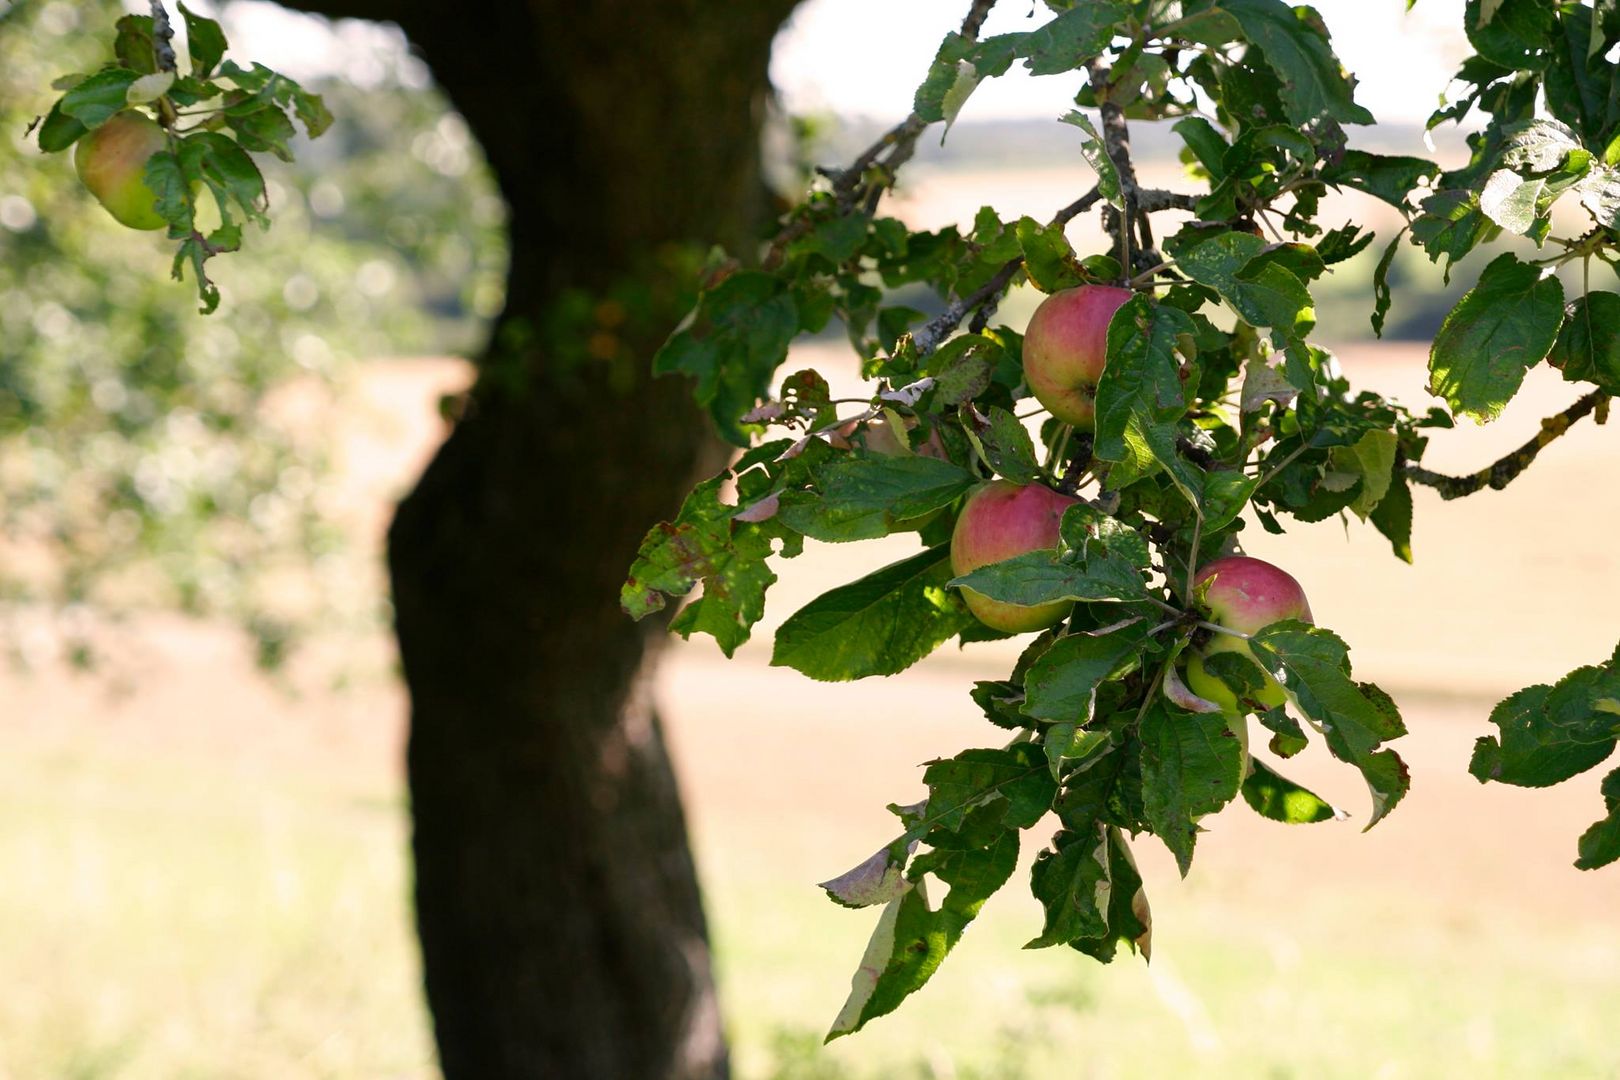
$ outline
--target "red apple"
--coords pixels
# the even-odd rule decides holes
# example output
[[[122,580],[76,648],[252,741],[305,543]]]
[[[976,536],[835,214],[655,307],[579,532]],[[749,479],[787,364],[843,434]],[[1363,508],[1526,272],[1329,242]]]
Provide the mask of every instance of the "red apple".
[[[127,110],[118,113],[80,139],[75,150],[75,167],[84,185],[117,221],[131,228],[149,230],[164,228],[167,223],[156,211],[156,193],[144,181],[144,171],[148,161],[156,152],[166,149],[167,139],[161,127],[142,112]]]
[[[1093,428],[1096,388],[1105,364],[1107,329],[1112,315],[1135,294],[1129,289],[1109,286],[1084,285],[1050,294],[1037,309],[1026,328],[1023,346],[1023,364],[1026,383],[1038,401],[1055,417],[1084,430]]]
[[[1201,568],[1194,580],[1195,595],[1202,588],[1202,602],[1216,624],[1243,634],[1253,634],[1271,624],[1288,618],[1313,623],[1309,605],[1299,581],[1272,563],[1246,556],[1230,556],[1212,561]],[[1201,658],[1224,652],[1238,652],[1253,660],[1253,653],[1245,639],[1216,631],[1199,653],[1188,655],[1187,684],[1195,693],[1233,712],[1241,711],[1237,697],[1225,684],[1206,670]],[[1254,694],[1254,700],[1269,708],[1284,704],[1286,696],[1282,688],[1268,672],[1263,687]]]
[[[954,574],[959,576],[1030,551],[1057,548],[1062,513],[1079,499],[1059,493],[1039,483],[1019,485],[1006,480],[994,480],[981,485],[968,495],[952,535],[950,558]],[[1073,605],[1068,600],[1032,606],[996,601],[965,587],[961,591],[970,610],[983,624],[1001,631],[1017,633],[1045,629],[1064,618]]]

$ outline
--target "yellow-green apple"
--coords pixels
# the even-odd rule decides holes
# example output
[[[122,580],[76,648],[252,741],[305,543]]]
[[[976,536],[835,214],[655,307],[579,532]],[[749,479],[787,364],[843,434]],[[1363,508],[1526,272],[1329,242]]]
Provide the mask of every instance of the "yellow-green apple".
[[[1313,620],[1308,602],[1299,581],[1272,563],[1247,556],[1229,556],[1212,561],[1201,568],[1194,580],[1194,596],[1202,595],[1202,602],[1215,624],[1248,636],[1280,620],[1296,619],[1310,624]],[[1233,691],[1205,667],[1202,659],[1224,652],[1237,652],[1253,660],[1254,656],[1246,640],[1231,634],[1215,632],[1199,652],[1189,654],[1186,683],[1198,695],[1221,706],[1228,712],[1245,712]],[[1283,704],[1287,697],[1282,687],[1268,672],[1264,674],[1264,685],[1252,695],[1252,700],[1269,709]]]
[[[1057,548],[1062,513],[1079,499],[1055,491],[1039,483],[1020,485],[1004,479],[983,483],[968,495],[953,531],[950,554],[952,571],[957,576],[1031,551]],[[984,624],[1000,631],[1017,633],[1044,629],[1060,621],[1072,607],[1070,600],[1027,606],[993,600],[970,588],[961,589],[970,611]]]
[[[1026,328],[1023,346],[1023,364],[1026,384],[1039,402],[1056,418],[1088,431],[1094,424],[1096,386],[1105,366],[1108,322],[1117,310],[1135,294],[1131,290],[1112,286],[1084,285],[1053,293],[1040,304]]]
[[[160,229],[167,224],[156,210],[156,194],[144,181],[144,172],[148,161],[156,153],[166,148],[166,137],[161,127],[144,114],[132,109],[117,114],[79,140],[75,152],[75,166],[81,181],[116,220],[129,227],[142,230]]]

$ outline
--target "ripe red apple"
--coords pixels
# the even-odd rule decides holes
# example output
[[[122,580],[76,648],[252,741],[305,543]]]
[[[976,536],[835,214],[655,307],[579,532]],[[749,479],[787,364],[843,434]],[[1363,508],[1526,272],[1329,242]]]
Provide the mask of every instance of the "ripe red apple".
[[[1037,483],[1019,485],[1003,479],[984,483],[968,495],[953,532],[950,555],[953,573],[958,576],[1030,551],[1056,548],[1063,511],[1080,500]],[[965,587],[961,591],[970,610],[983,624],[997,630],[1016,633],[1045,629],[1063,619],[1073,605],[1068,600],[1032,606],[996,601]]]
[[[119,113],[80,139],[75,149],[75,166],[81,181],[116,220],[129,227],[142,230],[161,229],[167,224],[156,210],[156,193],[144,182],[144,171],[151,156],[166,147],[167,140],[161,126],[141,112],[127,110]]]
[[[1040,304],[1026,328],[1023,346],[1023,364],[1026,383],[1038,401],[1055,417],[1084,430],[1093,428],[1096,386],[1105,365],[1107,328],[1112,315],[1135,294],[1127,288],[1095,285],[1084,285],[1051,294]]]
[[[1243,634],[1253,634],[1271,624],[1288,618],[1313,623],[1309,605],[1299,581],[1272,563],[1246,556],[1228,556],[1203,565],[1194,579],[1195,594],[1203,587],[1203,602],[1214,623]],[[1194,692],[1232,712],[1242,711],[1235,694],[1205,668],[1201,658],[1224,652],[1238,652],[1254,660],[1253,652],[1243,638],[1216,632],[1198,653],[1189,654],[1186,683]],[[1286,699],[1282,686],[1267,672],[1264,685],[1253,698],[1268,708],[1282,705]]]

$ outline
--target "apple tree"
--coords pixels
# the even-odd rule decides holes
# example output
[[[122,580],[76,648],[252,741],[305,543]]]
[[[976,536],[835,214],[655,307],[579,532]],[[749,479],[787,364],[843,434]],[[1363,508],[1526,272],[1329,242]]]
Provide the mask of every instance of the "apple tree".
[[[1397,809],[1411,782],[1395,744],[1405,729],[1391,696],[1354,676],[1348,642],[1314,622],[1302,589],[1284,569],[1239,555],[1242,534],[1354,517],[1386,536],[1396,557],[1410,561],[1414,484],[1454,497],[1511,482],[1547,443],[1620,392],[1620,299],[1590,290],[1568,304],[1549,265],[1613,261],[1620,187],[1616,68],[1603,57],[1620,41],[1620,8],[1521,0],[1469,4],[1465,93],[1432,122],[1486,115],[1464,169],[1358,149],[1352,129],[1372,124],[1317,12],[1277,0],[1047,0],[1047,19],[1025,32],[980,36],[992,0],[976,0],[922,77],[911,114],[845,167],[825,170],[761,252],[712,256],[695,310],[655,357],[654,370],[690,376],[696,398],[740,455],[647,534],[621,593],[625,611],[642,617],[702,586],[670,624],[677,634],[709,633],[728,656],[749,638],[781,561],[812,540],[840,543],[913,532],[921,551],[809,602],[777,630],[771,662],[821,681],[894,676],[938,648],[1033,632],[1011,672],[966,688],[991,729],[986,743],[925,766],[926,799],[892,809],[899,821],[870,858],[822,886],[837,904],[876,908],[876,926],[829,1039],[891,1011],[930,978],[987,899],[1010,880],[1022,845],[1039,844],[1028,886],[1046,913],[1030,945],[1071,947],[1100,961],[1151,948],[1151,915],[1131,845],[1155,836],[1188,872],[1203,818],[1236,801],[1275,821],[1306,825],[1343,814],[1286,777],[1286,761],[1315,741],[1366,780],[1369,829]],[[971,109],[976,87],[1020,65],[1037,76],[1083,71],[1086,82],[1055,130],[1089,166],[1090,186],[1044,218],[1004,219],[988,207],[960,226],[919,232],[882,213],[884,197],[925,133]],[[1376,240],[1358,224],[1322,220],[1328,189],[1354,189],[1394,206],[1407,226],[1386,237],[1368,313],[1379,331],[1392,303],[1385,276],[1400,243],[1451,262],[1505,231],[1530,236],[1547,256],[1498,255],[1446,319],[1431,351],[1431,391],[1444,402],[1420,411],[1352,386],[1314,336],[1313,285]],[[1510,783],[1551,784],[1606,759],[1620,733],[1620,655],[1504,701],[1474,758],[1475,775]],[[1424,449],[1462,417],[1489,422],[1543,358],[1590,389],[1519,452],[1463,478],[1424,469]],[[777,376],[793,339],[836,322],[846,329],[871,395],[838,401],[814,369]],[[1131,162],[1131,122],[1166,121],[1180,138],[1189,183],[1173,191],[1143,186]],[[1604,782],[1610,815],[1580,842],[1582,867],[1620,857],[1620,773]],[[996,322],[998,302],[1020,282],[1049,295],[1026,327]],[[1566,193],[1588,211],[1586,233],[1554,236],[1548,211]],[[1106,250],[1074,251],[1064,226],[1091,211],[1101,216]],[[931,318],[895,297],[921,284],[940,298]],[[1051,814],[1057,832],[1029,838]]]
[[[408,753],[415,913],[440,1064],[448,1076],[724,1076],[728,1061],[709,966],[706,926],[678,794],[646,678],[661,653],[661,626],[632,624],[618,609],[617,587],[649,521],[674,514],[694,478],[719,466],[718,446],[680,382],[651,378],[644,362],[692,303],[700,253],[717,240],[739,249],[769,223],[773,196],[761,180],[759,138],[771,41],[794,0],[770,0],[733,11],[705,3],[564,5],[553,0],[475,0],[451,9],[425,0],[285,0],[284,7],[331,17],[386,20],[400,27],[493,182],[500,209],[491,219],[476,187],[456,216],[414,203],[388,220],[386,251],[403,248],[405,280],[453,244],[481,253],[465,283],[489,332],[469,350],[477,381],[445,406],[453,429],[394,516],[387,547],[393,612],[412,715]],[[243,231],[255,254],[222,271],[220,313],[208,319],[141,321],[146,307],[89,286],[52,290],[74,276],[66,265],[19,284],[1,267],[0,282],[75,328],[70,356],[62,334],[5,333],[27,405],[35,375],[72,366],[83,338],[105,343],[94,358],[122,375],[147,427],[176,429],[198,365],[217,358],[216,340],[236,340],[259,364],[205,371],[249,399],[296,360],[314,314],[243,302],[242,281],[287,273],[286,227],[311,224],[296,199],[270,206],[271,232]],[[27,0],[0,9],[0,85],[18,88],[16,111],[44,116],[63,92],[48,85],[63,70],[94,74],[115,51],[117,8]],[[396,187],[420,177],[415,162],[377,163],[377,128],[401,119],[399,86],[349,112],[299,157],[332,173],[316,182],[328,204],[361,192],[329,144],[360,152]],[[331,332],[362,353],[388,325],[391,351],[447,351],[409,302],[373,303],[334,305]],[[92,244],[88,224],[65,229],[46,212],[89,197],[62,177],[70,162],[36,163],[27,175],[36,221],[24,239],[45,257],[64,232]],[[0,433],[50,445],[49,465],[110,442],[75,437],[124,420],[80,409],[73,432],[56,429],[54,412],[14,416],[0,393]],[[194,549],[217,532],[261,538],[239,509],[292,470],[230,473],[232,501],[188,503]],[[28,31],[70,23],[80,61],[40,74]],[[308,245],[369,244],[354,197],[341,219],[325,214]],[[136,245],[160,243],[102,216],[99,225],[134,265]],[[246,574],[257,567],[258,548],[238,542],[224,568]],[[228,432],[258,456],[262,431],[251,414]],[[505,260],[493,290],[481,255],[492,233]],[[164,567],[193,568],[186,537],[176,537]],[[206,174],[195,232],[215,233]],[[133,385],[153,372],[177,384],[169,397]],[[92,524],[62,530],[70,540],[102,536]],[[266,162],[272,188],[287,171]],[[142,300],[163,286],[142,281]]]

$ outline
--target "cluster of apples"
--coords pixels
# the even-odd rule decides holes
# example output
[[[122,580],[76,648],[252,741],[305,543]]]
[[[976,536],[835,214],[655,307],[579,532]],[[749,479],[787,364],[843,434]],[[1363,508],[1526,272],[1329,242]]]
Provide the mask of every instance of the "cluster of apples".
[[[1084,285],[1052,294],[1037,309],[1026,329],[1023,351],[1025,381],[1036,398],[1055,417],[1088,432],[1094,425],[1096,388],[1106,360],[1107,327],[1114,313],[1134,295],[1128,288]],[[1215,633],[1188,659],[1188,688],[1232,713],[1241,710],[1236,694],[1205,668],[1203,658],[1227,651],[1253,656],[1244,636],[1283,619],[1313,620],[1300,582],[1272,563],[1246,556],[1228,556],[1203,565],[1194,577],[1194,594],[1216,624],[1234,633]],[[1078,499],[1038,483],[1020,485],[1004,479],[982,483],[967,497],[953,532],[949,557],[956,576],[1031,551],[1056,548],[1062,516]],[[988,627],[1010,633],[1038,631],[1059,623],[1073,606],[1067,601],[1028,607],[993,600],[970,589],[962,590],[969,610]],[[1284,703],[1284,690],[1268,674],[1264,687],[1253,695],[1251,703],[1270,708]]]

